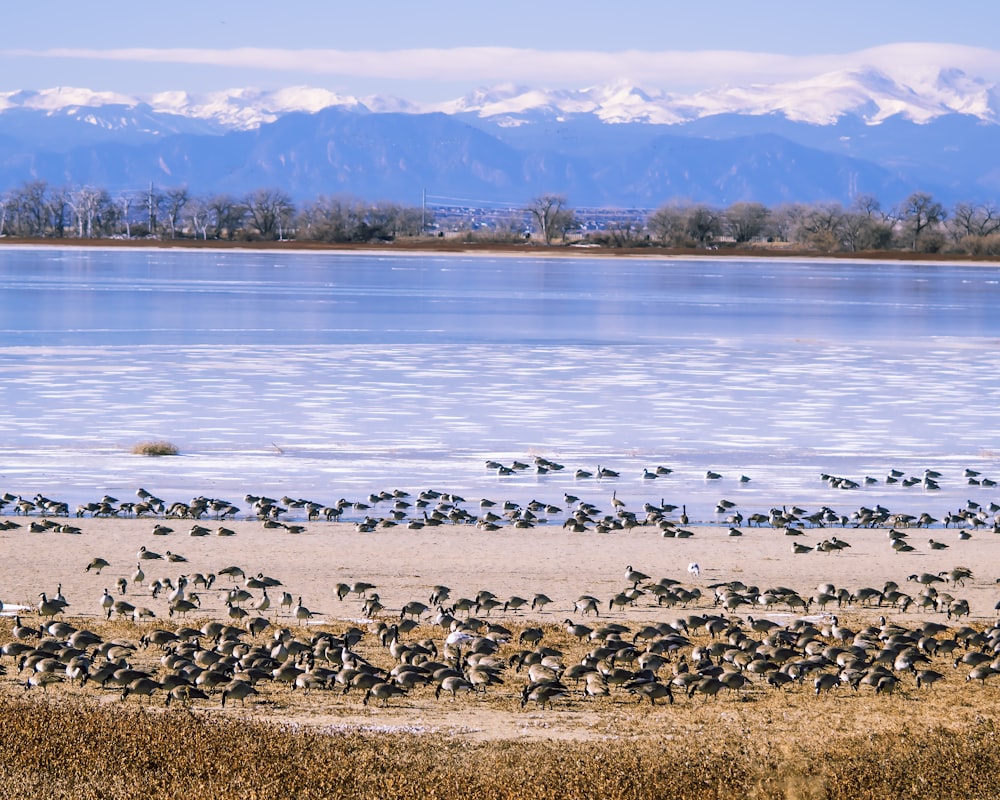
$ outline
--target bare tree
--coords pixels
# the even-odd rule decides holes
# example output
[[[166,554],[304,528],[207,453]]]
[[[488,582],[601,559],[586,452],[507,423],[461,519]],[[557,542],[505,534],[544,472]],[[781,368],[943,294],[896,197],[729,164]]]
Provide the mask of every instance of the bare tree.
[[[94,234],[94,221],[100,209],[103,191],[89,186],[85,186],[67,194],[67,201],[75,216],[77,236],[81,238],[92,238]]]
[[[616,247],[628,247],[637,243],[641,236],[645,226],[642,220],[635,214],[626,212],[618,214],[610,221],[606,227],[611,243]]]
[[[134,195],[128,191],[118,196],[116,203],[120,213],[119,218],[124,225],[126,238],[131,240],[131,221],[130,212],[134,199]]]
[[[176,238],[178,224],[184,211],[185,207],[190,200],[190,195],[186,187],[175,187],[166,190],[163,195],[162,204],[165,216],[170,232],[170,238]]]
[[[281,189],[260,189],[247,195],[244,201],[250,226],[262,239],[282,239],[294,211],[293,205],[289,196]]]
[[[948,219],[948,228],[954,241],[959,241],[968,236],[981,237],[988,236],[1000,231],[1000,211],[995,204],[975,204],[960,202],[955,205]]]
[[[217,239],[226,238],[231,241],[242,230],[245,223],[247,208],[230,195],[222,194],[213,197],[207,202],[211,217],[211,223],[214,229],[213,237]]]
[[[549,246],[556,235],[564,236],[567,231],[575,227],[575,216],[572,211],[565,207],[566,198],[560,195],[546,194],[532,200],[527,209],[531,217],[536,223],[545,244]]]
[[[912,250],[917,251],[926,244],[921,239],[946,219],[947,214],[941,203],[935,201],[930,194],[922,192],[915,192],[906,199],[900,208],[900,218],[907,231],[911,234]]]
[[[759,203],[740,202],[730,206],[725,213],[725,228],[737,243],[746,243],[765,234],[768,220],[771,212],[768,208]]]
[[[686,227],[689,210],[674,205],[660,207],[647,218],[646,226],[653,238],[663,246],[683,246],[691,243]]]
[[[822,252],[834,252],[844,248],[845,211],[837,202],[796,208],[795,240]]]
[[[200,236],[203,240],[207,240],[207,231],[211,218],[212,213],[208,204],[205,200],[198,198],[194,198],[185,205],[192,229],[196,239]]]

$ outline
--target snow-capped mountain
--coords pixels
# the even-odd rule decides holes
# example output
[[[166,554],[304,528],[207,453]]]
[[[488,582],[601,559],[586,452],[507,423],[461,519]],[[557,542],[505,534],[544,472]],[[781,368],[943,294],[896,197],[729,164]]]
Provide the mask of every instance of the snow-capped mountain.
[[[856,116],[873,125],[895,115],[920,124],[948,114],[966,114],[994,124],[1000,119],[996,86],[968,76],[959,70],[944,70],[929,80],[904,85],[876,68],[863,70],[837,71],[806,80],[776,84],[727,87],[685,95],[645,90],[624,83],[576,90],[544,90],[507,86],[478,91],[437,108],[446,113],[472,113],[509,125],[526,123],[529,113],[558,119],[588,113],[607,123],[642,123],[672,125],[721,114],[758,115],[780,114],[792,121],[826,126],[847,115]]]
[[[732,86],[683,95],[623,82],[574,90],[501,86],[477,91],[450,102],[421,106],[399,98],[357,98],[305,86],[272,91],[249,89],[202,93],[164,92],[142,97],[72,88],[0,93],[0,192],[39,178],[55,185],[97,185],[116,191],[149,184],[188,185],[193,192],[241,192],[274,185],[301,199],[344,191],[364,198],[412,201],[424,192],[520,203],[541,192],[561,192],[576,204],[654,207],[676,197],[707,203],[849,200],[857,193],[872,193],[889,204],[920,188],[949,201],[1000,198],[1000,94],[996,85],[951,68],[900,78],[871,67],[779,84]]]

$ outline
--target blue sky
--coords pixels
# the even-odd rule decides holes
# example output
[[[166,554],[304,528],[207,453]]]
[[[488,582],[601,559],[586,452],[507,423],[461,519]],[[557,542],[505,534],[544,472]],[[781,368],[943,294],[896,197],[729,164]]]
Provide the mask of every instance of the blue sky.
[[[955,0],[946,6],[938,0],[841,0],[835,4],[796,0],[718,0],[700,3],[645,0],[621,3],[553,0],[492,2],[437,0],[380,2],[177,0],[167,4],[112,0],[86,4],[54,0],[48,3],[17,3],[5,8],[0,40],[0,92],[70,86],[140,95],[167,90],[205,91],[251,86],[268,90],[305,84],[355,96],[389,94],[423,103],[451,99],[476,88],[511,83],[554,88],[579,88],[623,79],[664,91],[688,91],[718,86],[803,78],[842,68],[871,64],[899,76],[942,65],[957,66],[976,76],[1000,81],[1000,60],[996,32],[1000,27],[1000,4],[978,0]]]

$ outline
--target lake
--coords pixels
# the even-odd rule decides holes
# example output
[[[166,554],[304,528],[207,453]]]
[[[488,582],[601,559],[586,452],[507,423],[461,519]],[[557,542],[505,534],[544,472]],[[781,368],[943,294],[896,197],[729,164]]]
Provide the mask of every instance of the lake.
[[[714,520],[717,501],[729,498],[746,514],[782,505],[829,506],[841,514],[880,503],[895,511],[943,516],[947,510],[1000,499],[996,488],[969,484],[965,469],[1000,481],[1000,266],[990,265],[767,259],[750,260],[399,254],[1,247],[0,252],[0,490],[31,497],[37,492],[75,504],[110,494],[126,500],[140,485],[170,501],[204,495],[242,502],[245,493],[334,501],[399,488],[415,493],[429,488],[461,494],[475,510],[481,497],[564,504],[567,492],[607,507],[613,494],[638,510],[643,502],[684,504],[696,520]],[[942,473],[937,491],[884,483],[890,468],[920,479],[928,469]],[[131,456],[132,444],[167,439],[182,449],[176,459]],[[502,478],[485,461],[528,462],[532,468]],[[620,472],[616,479],[576,479],[573,472],[600,466]],[[821,475],[845,476],[861,484],[857,490],[832,488]],[[534,455],[565,464],[563,472],[536,473]],[[642,475],[660,464],[674,470],[653,480]]]

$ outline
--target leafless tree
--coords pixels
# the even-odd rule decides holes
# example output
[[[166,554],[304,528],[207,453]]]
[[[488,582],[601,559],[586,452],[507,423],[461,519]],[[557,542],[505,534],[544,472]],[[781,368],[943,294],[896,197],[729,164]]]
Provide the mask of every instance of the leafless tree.
[[[915,192],[904,201],[900,209],[900,218],[906,229],[911,235],[912,249],[916,251],[929,246],[923,239],[940,224],[944,222],[947,216],[944,207],[929,194],[922,192]],[[931,246],[933,250],[938,248]]]
[[[176,238],[177,230],[180,220],[186,206],[190,200],[190,195],[187,187],[174,187],[166,190],[163,195],[162,206],[169,229],[171,238]]]
[[[282,239],[292,216],[294,209],[291,199],[285,192],[279,189],[260,189],[247,195],[244,200],[244,204],[247,210],[249,224],[259,237],[263,239]]]
[[[725,213],[725,228],[737,243],[744,243],[749,242],[758,237],[765,235],[766,227],[770,214],[770,210],[760,203],[742,202],[730,206]]]
[[[957,242],[968,236],[980,237],[988,236],[1000,231],[1000,211],[993,203],[983,204],[976,204],[961,202],[955,205],[948,219],[948,228],[952,238]]]
[[[213,238],[220,239],[224,237],[229,240],[234,239],[243,229],[248,209],[235,198],[226,194],[221,194],[213,196],[207,203],[211,218],[210,224],[214,227]]]
[[[546,194],[532,200],[527,209],[531,217],[536,223],[545,244],[549,245],[557,235],[562,236],[576,225],[575,216],[572,211],[565,207],[566,199],[563,195]]]

